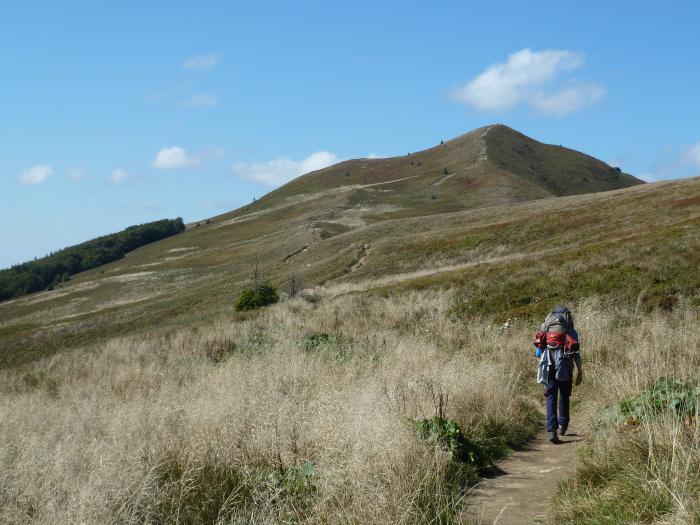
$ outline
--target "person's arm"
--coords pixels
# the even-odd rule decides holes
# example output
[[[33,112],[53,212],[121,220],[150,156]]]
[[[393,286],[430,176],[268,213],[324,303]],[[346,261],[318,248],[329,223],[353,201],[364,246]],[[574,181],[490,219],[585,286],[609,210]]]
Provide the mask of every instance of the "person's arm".
[[[576,330],[572,328],[570,335],[574,338],[575,342],[575,349],[574,360],[577,372],[575,383],[578,387],[583,381],[583,376],[584,378],[581,356],[580,351],[579,336]]]
[[[577,372],[575,383],[578,387],[583,381],[583,371],[580,353],[581,352],[577,352],[574,357],[574,361],[576,366]]]

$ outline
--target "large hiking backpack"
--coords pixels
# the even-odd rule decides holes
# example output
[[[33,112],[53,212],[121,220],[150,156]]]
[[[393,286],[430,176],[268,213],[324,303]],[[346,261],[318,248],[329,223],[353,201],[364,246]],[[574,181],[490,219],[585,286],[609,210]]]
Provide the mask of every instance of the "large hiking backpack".
[[[572,335],[574,328],[574,322],[572,313],[566,306],[557,306],[546,318],[539,331],[535,336],[535,344],[538,348],[543,349],[547,347],[554,348],[563,348],[566,355],[573,355],[578,349],[578,342]]]
[[[569,332],[574,329],[574,322],[572,313],[566,306],[558,306],[546,317],[541,329],[543,332],[552,333],[564,333]]]

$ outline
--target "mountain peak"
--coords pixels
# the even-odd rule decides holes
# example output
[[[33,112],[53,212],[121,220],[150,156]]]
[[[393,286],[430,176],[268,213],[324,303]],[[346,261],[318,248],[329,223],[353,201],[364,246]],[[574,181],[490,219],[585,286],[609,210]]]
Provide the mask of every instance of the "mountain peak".
[[[301,176],[264,197],[261,202],[265,205],[303,198],[308,199],[315,195],[344,195],[348,206],[364,203],[401,209],[403,213],[426,214],[426,206],[433,208],[439,203],[445,212],[551,197],[590,193],[619,189],[643,182],[593,157],[565,147],[541,143],[504,124],[497,123],[479,128],[425,150],[397,157],[350,160]]]

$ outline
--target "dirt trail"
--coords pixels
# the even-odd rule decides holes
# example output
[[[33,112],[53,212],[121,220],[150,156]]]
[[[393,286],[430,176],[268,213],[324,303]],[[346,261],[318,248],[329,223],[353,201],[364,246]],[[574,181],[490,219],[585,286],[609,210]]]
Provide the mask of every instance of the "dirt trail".
[[[548,441],[549,435],[543,429],[534,441],[525,448],[514,453],[506,460],[498,465],[496,471],[477,486],[471,498],[471,517],[479,524],[519,525],[523,524],[544,523],[550,501],[556,489],[558,481],[573,471],[577,459],[576,450],[585,437],[576,427],[582,422],[581,414],[577,413],[573,418],[567,435],[561,437],[562,444],[554,445]]]
[[[369,243],[363,243],[358,254],[358,258],[354,264],[350,267],[350,272],[354,272],[361,268],[364,265],[369,253],[371,246]]]

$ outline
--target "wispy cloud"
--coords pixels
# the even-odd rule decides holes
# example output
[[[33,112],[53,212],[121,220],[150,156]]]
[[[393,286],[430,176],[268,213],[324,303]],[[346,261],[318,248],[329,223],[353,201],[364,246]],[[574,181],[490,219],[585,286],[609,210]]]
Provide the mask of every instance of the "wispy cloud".
[[[19,178],[21,183],[35,185],[44,182],[47,178],[53,174],[53,169],[51,165],[45,164],[36,165],[22,172]]]
[[[224,201],[210,201],[206,200],[208,201],[203,201],[199,203],[199,207],[206,210],[220,210],[225,209],[227,210],[232,209],[236,206],[232,203]]]
[[[162,101],[168,98],[168,92],[164,90],[147,90],[143,95],[144,99],[150,102]]]
[[[648,183],[656,182],[660,179],[654,175],[649,173],[643,173],[638,175],[637,174],[637,178],[642,180]]]
[[[605,95],[606,91],[602,86],[591,84],[580,84],[549,94],[543,93],[539,93],[533,96],[529,102],[532,107],[543,114],[555,116],[563,116],[593,105],[597,102]]]
[[[281,185],[303,174],[321,169],[340,162],[341,159],[334,154],[326,151],[318,151],[299,161],[293,160],[287,157],[280,157],[274,160],[265,162],[245,163],[238,163],[233,166],[232,170],[235,174],[248,179],[253,180],[272,187]]]
[[[696,168],[700,168],[700,141],[699,141],[688,148],[683,156],[686,163],[690,164]]]
[[[159,204],[152,203],[146,202],[137,201],[133,202],[128,202],[123,205],[124,208],[140,211],[151,212],[155,213],[163,210],[163,206]]]
[[[189,153],[183,148],[178,146],[166,147],[162,148],[157,154],[152,164],[155,168],[165,170],[174,170],[198,167],[204,162],[224,156],[225,152],[223,149],[211,144],[195,155]]]
[[[120,168],[115,168],[111,173],[109,179],[114,184],[120,184],[129,176],[127,172]]]
[[[81,167],[77,167],[69,170],[66,175],[70,179],[74,181],[79,181],[85,178],[87,174],[85,168]]]
[[[218,64],[220,60],[219,54],[203,54],[194,56],[187,59],[181,64],[184,69],[204,71],[212,68]]]
[[[197,158],[202,162],[212,160],[226,156],[226,151],[222,148],[218,146],[214,145],[209,145],[202,150],[197,154]]]
[[[192,108],[212,108],[218,106],[218,98],[215,94],[209,93],[200,93],[194,95],[185,101],[185,106]]]
[[[453,100],[467,104],[479,110],[486,111],[502,112],[514,109],[520,105],[527,105],[539,113],[556,116],[562,116],[592,105],[602,98],[606,91],[602,85],[570,81],[567,87],[553,86],[555,81],[565,79],[566,74],[582,67],[585,62],[585,55],[579,51],[557,50],[532,51],[527,48],[510,55],[506,62],[492,65],[461,87],[452,91],[450,95]]]
[[[700,174],[700,140],[692,145],[682,147],[668,145],[655,154],[656,159],[647,170],[634,176],[648,182],[654,182],[665,180],[696,176]],[[619,163],[609,163],[614,166],[619,165]]]

